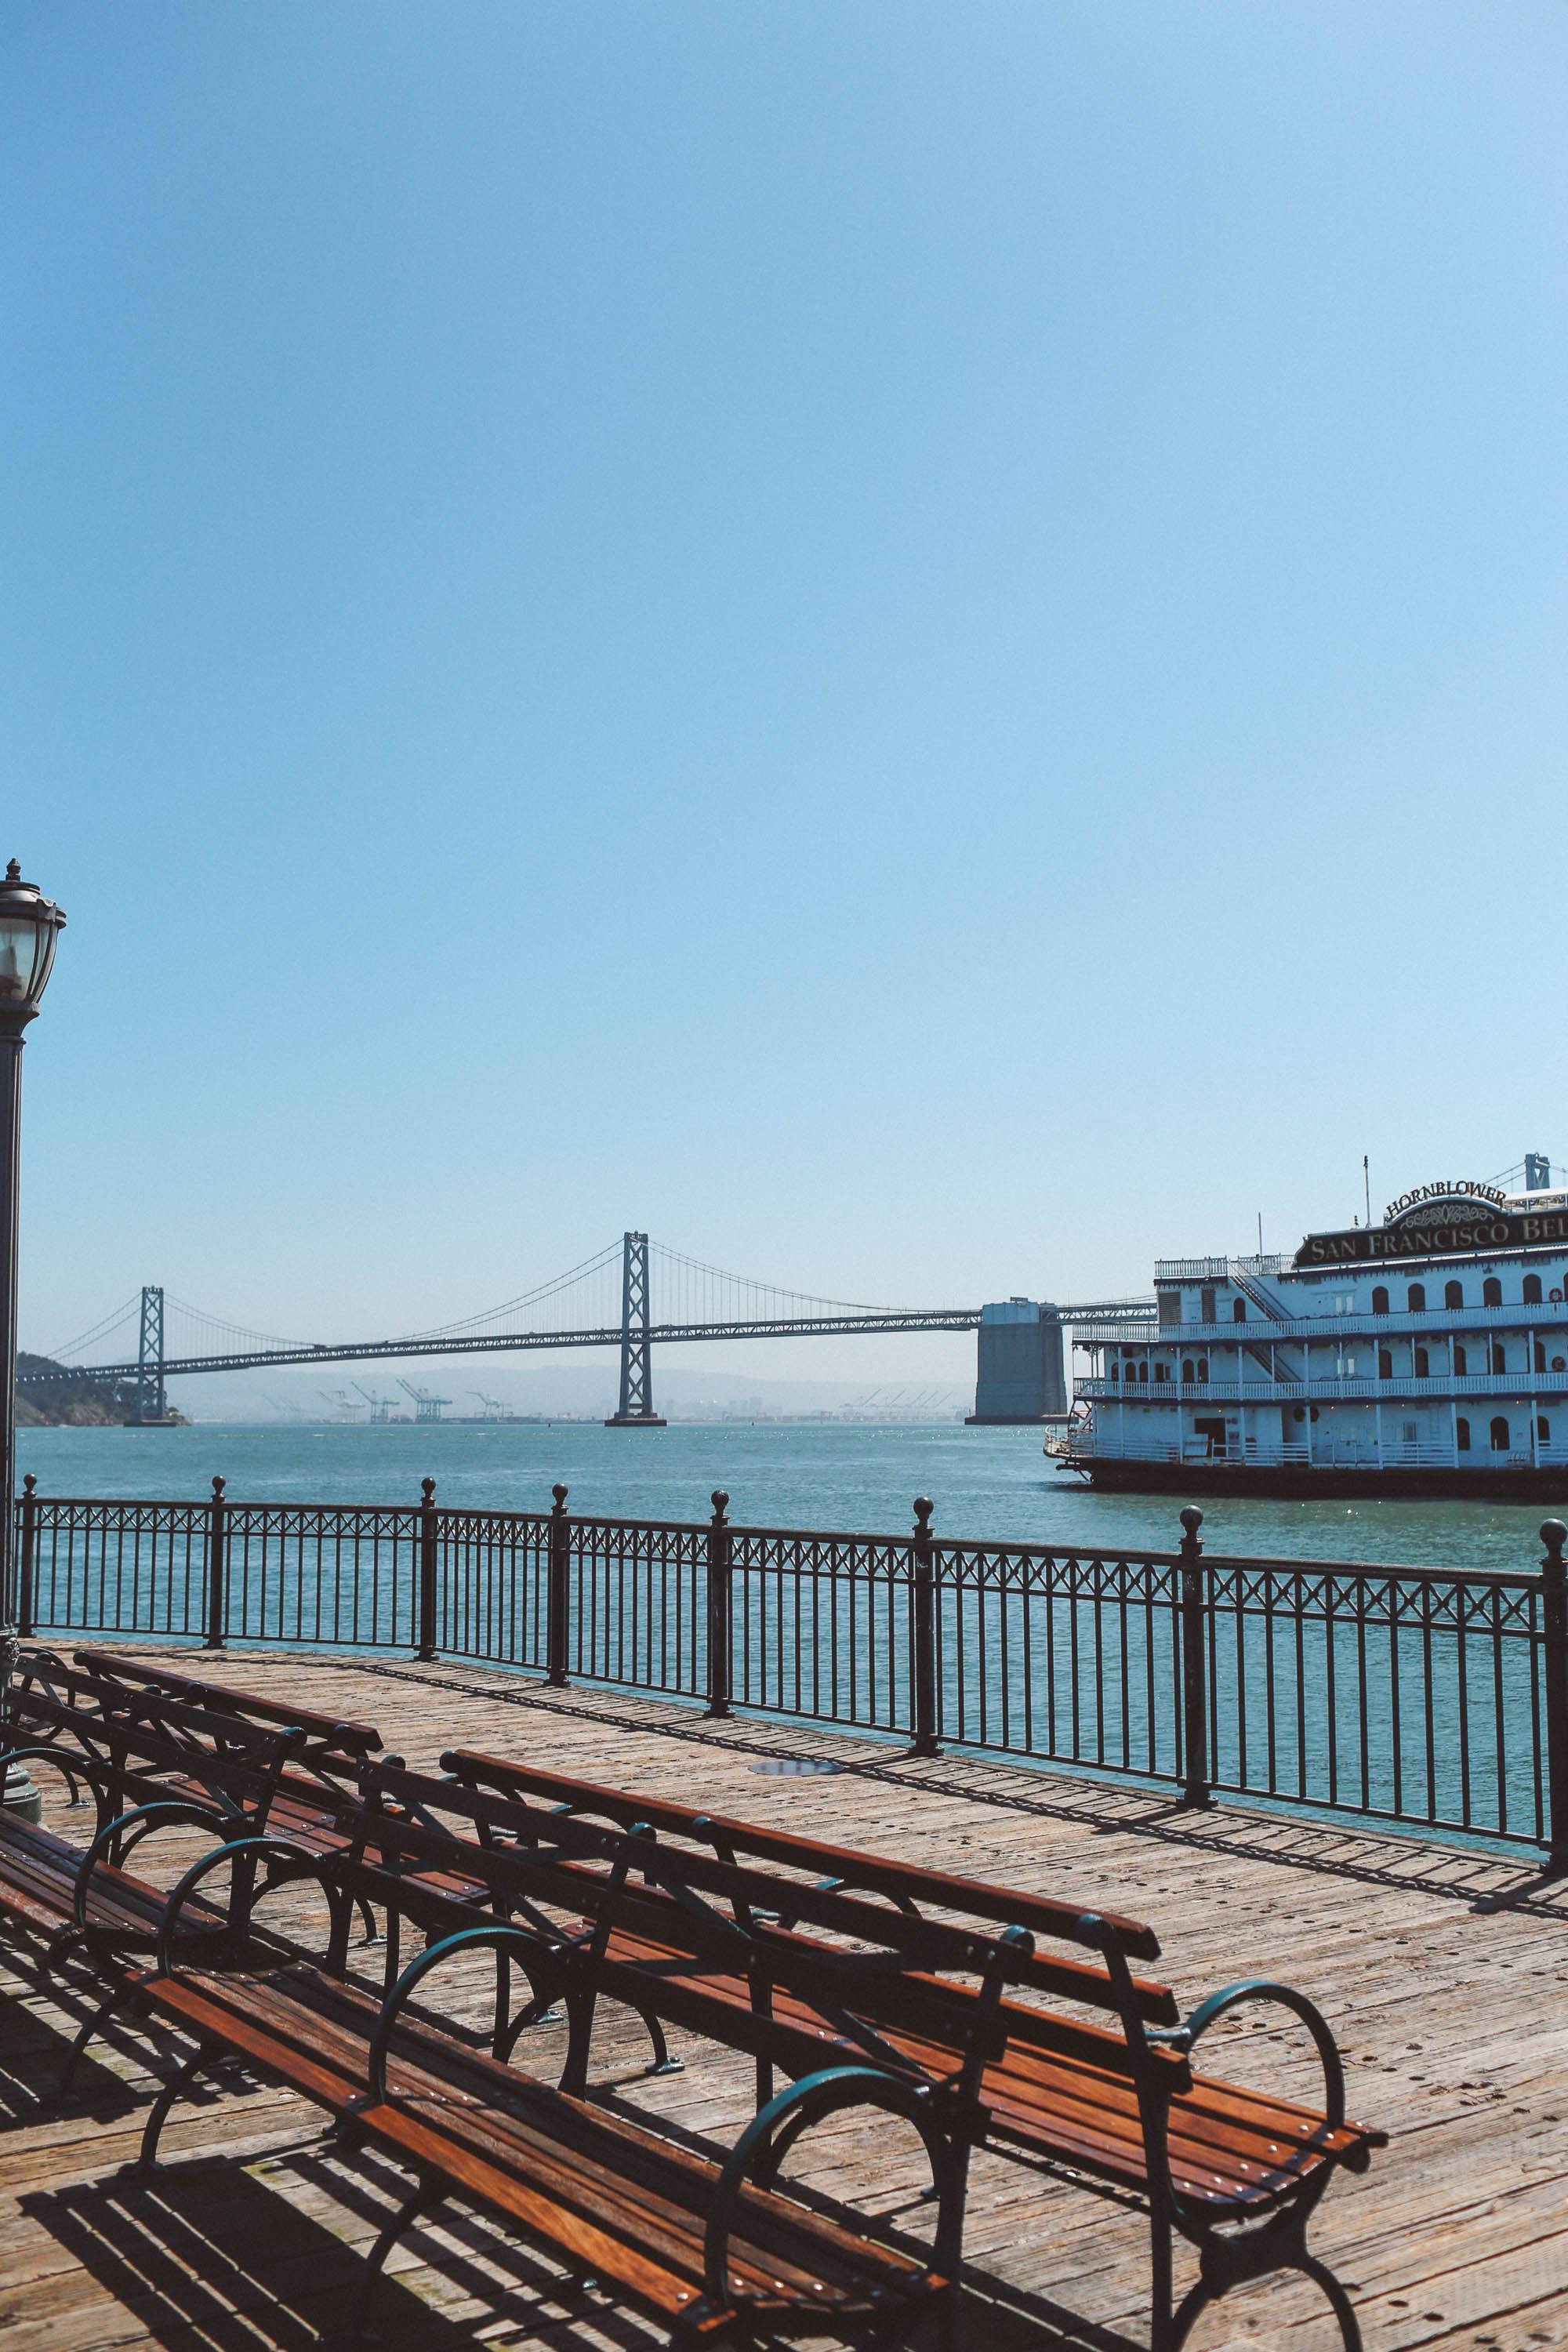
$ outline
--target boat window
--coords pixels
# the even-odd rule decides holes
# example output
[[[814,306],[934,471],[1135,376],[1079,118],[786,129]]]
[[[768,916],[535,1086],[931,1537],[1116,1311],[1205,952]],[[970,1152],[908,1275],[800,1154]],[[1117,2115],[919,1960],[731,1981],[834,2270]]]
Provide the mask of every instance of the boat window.
[[[1502,1293],[1500,1280],[1494,1276],[1485,1278],[1483,1285],[1483,1307],[1496,1307],[1502,1305]]]
[[[1215,1320],[1215,1293],[1213,1286],[1204,1286],[1200,1293],[1200,1317],[1203,1323],[1209,1324]]]
[[[1468,1359],[1466,1349],[1462,1343],[1455,1342],[1452,1350],[1454,1376],[1466,1376],[1468,1370]]]
[[[1537,1438],[1542,1443],[1550,1443],[1551,1437],[1550,1421],[1546,1416],[1542,1415],[1537,1417]]]
[[[1411,1312],[1426,1311],[1426,1304],[1425,1286],[1419,1283],[1415,1283],[1409,1286],[1407,1296],[1407,1309]]]
[[[1384,1348],[1378,1350],[1378,1374],[1381,1379],[1391,1379],[1393,1375],[1392,1351]]]
[[[1469,1423],[1465,1417],[1458,1417],[1455,1423],[1457,1451],[1469,1451],[1471,1442]]]
[[[1206,1359],[1200,1359],[1197,1367],[1197,1375],[1200,1382],[1206,1383],[1209,1378],[1209,1366]]]
[[[1154,1376],[1156,1383],[1168,1381],[1169,1376],[1169,1369],[1163,1361],[1155,1364]]]
[[[1194,1369],[1192,1360],[1184,1360],[1181,1373],[1182,1381],[1185,1383],[1191,1383],[1194,1377]]]
[[[1496,1342],[1491,1345],[1489,1369],[1494,1373],[1501,1373],[1507,1370],[1504,1346],[1500,1342]]]
[[[1461,1284],[1457,1280],[1447,1282],[1445,1290],[1445,1306],[1448,1308],[1458,1308],[1463,1306],[1463,1293]]]
[[[1429,1376],[1429,1358],[1427,1349],[1417,1346],[1414,1350],[1414,1372],[1415,1377],[1425,1378]]]
[[[1389,1311],[1389,1294],[1386,1287],[1381,1286],[1374,1287],[1372,1296],[1372,1310],[1374,1315],[1386,1315]]]
[[[1507,1452],[1510,1444],[1510,1426],[1506,1417],[1500,1415],[1492,1419],[1489,1425],[1490,1446],[1493,1451]]]
[[[1542,1304],[1542,1289],[1540,1276],[1527,1275],[1522,1281],[1521,1298],[1523,1304]]]
[[[1247,1303],[1243,1298],[1237,1297],[1233,1306],[1233,1322],[1243,1323],[1247,1319]]]
[[[1138,1369],[1138,1379],[1140,1382],[1146,1383],[1148,1379],[1148,1367],[1147,1362],[1142,1362]]]
[[[1538,1339],[1533,1345],[1533,1369],[1539,1372],[1544,1372],[1547,1369],[1547,1361],[1544,1343]]]

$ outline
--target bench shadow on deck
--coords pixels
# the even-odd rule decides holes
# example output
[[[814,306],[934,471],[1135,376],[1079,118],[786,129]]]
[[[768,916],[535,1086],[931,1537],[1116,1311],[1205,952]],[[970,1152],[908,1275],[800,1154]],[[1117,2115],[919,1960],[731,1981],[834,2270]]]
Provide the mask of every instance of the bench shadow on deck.
[[[1162,1934],[1166,1972],[1188,2001],[1240,1974],[1298,1981],[1324,2007],[1346,2053],[1351,2112],[1394,2135],[1366,2179],[1337,2184],[1314,2234],[1352,2291],[1370,2352],[1420,2346],[1521,2352],[1568,2343],[1568,1890],[1516,1859],[1225,1808],[1193,1817],[1155,1796],[961,1755],[921,1761],[856,1738],[745,1719],[712,1725],[686,1710],[623,1694],[560,1691],[471,1670],[237,1653],[200,1669],[275,1693],[308,1680],[310,1705],[378,1721],[388,1743],[422,1765],[459,1741],[637,1789],[896,1854],[912,1848],[939,1866],[1141,1914]],[[332,2342],[354,2304],[362,2254],[406,2183],[369,2155],[338,2155],[303,2104],[268,2090],[209,2092],[170,2126],[170,2168],[146,2183],[116,2177],[132,2157],[161,2057],[140,2031],[117,2029],[84,2076],[82,2103],[65,2115],[41,2108],[86,1995],[45,1999],[8,1968],[0,1982],[0,2342],[21,2352],[109,2352],[145,2344],[180,2352],[303,2352]],[[1141,2216],[1075,2187],[982,2156],[975,2168],[967,2244],[977,2279],[963,2326],[965,2352],[1116,2352],[1145,2341],[1146,2230]],[[485,2342],[634,2352],[651,2333],[479,2221],[451,2206],[411,2234],[393,2265],[375,2323],[380,2344],[433,2352]],[[618,2020],[596,2048],[600,2085],[674,2133],[731,2132],[748,2113],[746,2071],[700,2052],[683,2074],[641,2079],[639,2028]],[[1192,2352],[1246,2343],[1308,2352],[1338,2339],[1310,2287],[1279,2279],[1241,2294],[1199,2327]],[[919,2168],[912,2152],[844,2134],[825,2148],[824,2186],[844,2188],[919,2233]],[[1247,2077],[1304,2092],[1311,2079],[1289,2035],[1251,2028],[1232,2043]],[[821,1778],[758,1773],[758,1764],[811,1756],[844,1768]]]

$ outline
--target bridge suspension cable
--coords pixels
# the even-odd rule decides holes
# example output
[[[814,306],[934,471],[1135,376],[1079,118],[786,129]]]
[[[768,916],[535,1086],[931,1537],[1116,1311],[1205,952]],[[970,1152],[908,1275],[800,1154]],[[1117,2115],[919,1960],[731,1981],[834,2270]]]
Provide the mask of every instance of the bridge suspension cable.
[[[140,1297],[139,1292],[99,1322],[69,1341],[46,1351],[51,1360],[63,1363],[71,1361],[80,1349],[90,1346],[112,1330],[133,1320],[139,1312]]]
[[[749,1319],[773,1320],[791,1310],[876,1315],[889,1310],[870,1304],[820,1297],[721,1269],[651,1241],[648,1255],[661,1276],[653,1302],[655,1319],[660,1322],[690,1323],[700,1321],[728,1322],[742,1318],[742,1307],[751,1308]]]

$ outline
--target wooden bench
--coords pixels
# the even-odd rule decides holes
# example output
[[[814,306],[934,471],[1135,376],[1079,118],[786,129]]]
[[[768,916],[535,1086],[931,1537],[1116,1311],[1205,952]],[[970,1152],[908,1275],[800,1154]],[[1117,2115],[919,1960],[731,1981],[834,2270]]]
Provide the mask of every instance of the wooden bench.
[[[82,1787],[93,1797],[94,1828],[84,1843],[0,1809],[0,1919],[12,1937],[43,1941],[37,1974],[48,1986],[68,1952],[77,1955],[107,1989],[73,2043],[59,2089],[63,2095],[90,2040],[120,2005],[129,1964],[154,1948],[165,1913],[165,1892],[124,1867],[131,1853],[146,1839],[170,1828],[196,1828],[219,1840],[250,1819],[262,1820],[298,1735],[290,1728],[229,1724],[219,1754],[203,1740],[190,1708],[174,1701],[140,1704],[132,1715],[96,1706],[92,1690],[75,1676],[69,1689],[32,1681],[24,1669],[0,1734],[0,1770],[8,1761],[62,1772],[78,1803]],[[210,1943],[223,1934],[223,1916],[195,1909],[185,1919],[186,1937]],[[208,1771],[221,1772],[226,1801],[215,1803],[205,1782]]]
[[[303,1876],[384,1903],[395,1900],[401,1864],[439,1868],[451,1836],[435,1824],[451,1785],[390,1771],[349,1851],[322,1856],[267,1835],[238,1842],[195,1864],[171,1896],[153,1968],[137,1979],[136,1996],[152,2017],[191,2036],[196,2049],[155,2103],[143,2134],[142,2164],[154,2165],[163,2124],[176,2101],[202,2072],[232,2063],[307,2096],[349,2132],[414,2172],[416,2184],[370,2254],[366,2294],[398,2236],[420,2212],[449,2197],[477,2205],[562,2263],[665,2325],[674,2344],[706,2344],[775,2332],[891,2347],[926,2313],[951,2317],[967,2144],[946,2115],[973,2082],[995,2038],[978,2030],[963,2082],[946,2095],[859,2063],[818,2067],[755,2117],[720,2162],[470,2046],[412,2000],[453,1957],[479,1948],[517,1962],[531,1982],[560,1981],[578,2000],[596,1965],[592,1949],[555,1936],[537,1906],[538,1857],[499,1837],[468,1851],[496,1907],[529,1916],[470,1923],[421,1953],[381,2000],[343,1977],[342,1946],[321,1966],[268,1948],[248,1891],[264,1864],[271,1885]],[[823,2117],[856,2105],[906,2120],[928,2149],[939,2203],[935,2253],[928,2261],[804,2205],[772,2184],[782,2148]],[[177,1941],[184,1909],[216,1871],[240,1868],[224,1960],[193,1966]],[[993,2012],[1011,1948],[998,1938]]]
[[[705,1848],[720,1864],[763,1864],[803,1874],[768,1896],[739,1878],[730,1901],[742,1932],[770,1937],[764,1913],[816,1927],[829,1920],[820,1900],[853,1893],[961,1920],[1009,1921],[1045,1940],[1094,1950],[1095,1965],[1036,1956],[1023,1976],[1028,1990],[1115,2020],[1109,2032],[1008,2002],[1006,2049],[985,2067],[980,2091],[986,2142],[1005,2152],[1068,2168],[1086,2183],[1135,2195],[1147,2204],[1152,2230],[1152,2341],[1158,2352],[1179,2345],[1205,2305],[1236,2285],[1281,2267],[1303,2270],[1329,2298],[1346,2346],[1359,2346],[1357,2322],[1342,2285],[1307,2247],[1306,2226],[1336,2168],[1362,2171],[1387,2135],[1345,2120],[1343,2072],[1331,2029],[1304,1994],[1261,1978],[1233,1983],[1183,2018],[1171,1989],[1133,1973],[1133,1963],[1158,1958],[1158,1939],[1147,1927],[637,1795],[460,1749],[441,1759],[462,1785],[533,1810],[535,1851],[570,1860],[585,1889],[583,1910],[603,1933],[602,1986],[665,2019],[719,2034],[718,2008],[747,2009],[753,1996],[744,1968],[707,1968],[671,1904],[662,1927],[611,1889],[616,1853],[635,1825],[688,1843],[687,1877],[722,1901],[721,1885],[699,1859]],[[1279,2006],[1307,2028],[1323,2071],[1323,2105],[1314,2110],[1194,2071],[1190,2053],[1219,2017],[1248,2003]],[[921,2081],[939,2081],[963,2051],[962,2029],[934,2035],[910,2026],[899,1987],[873,1973],[835,2001],[786,1993],[773,2004],[818,2049],[837,2043],[845,2009],[879,2042],[879,2058]],[[1179,2233],[1198,2251],[1200,2279],[1178,2306],[1173,2296],[1173,2239]],[[579,2082],[585,2052],[580,2033],[574,2056]]]

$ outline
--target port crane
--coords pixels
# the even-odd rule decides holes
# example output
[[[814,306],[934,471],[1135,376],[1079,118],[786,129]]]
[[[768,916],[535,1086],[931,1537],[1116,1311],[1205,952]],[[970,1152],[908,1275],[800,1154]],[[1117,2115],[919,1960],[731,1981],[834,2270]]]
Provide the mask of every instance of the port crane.
[[[353,1401],[344,1390],[334,1391],[318,1391],[321,1396],[332,1409],[334,1416],[340,1420],[352,1416],[356,1410]]]
[[[415,1419],[416,1423],[426,1425],[439,1423],[443,1408],[450,1404],[452,1401],[416,1387],[402,1376],[398,1376],[398,1383],[415,1402]]]
[[[387,1425],[393,1421],[395,1400],[380,1396],[364,1389],[359,1382],[355,1381],[351,1384],[370,1408],[370,1421],[372,1425]]]
[[[503,1421],[514,1418],[512,1410],[504,1401],[493,1398],[480,1391],[469,1391],[468,1394],[476,1398],[482,1407],[484,1418]]]

